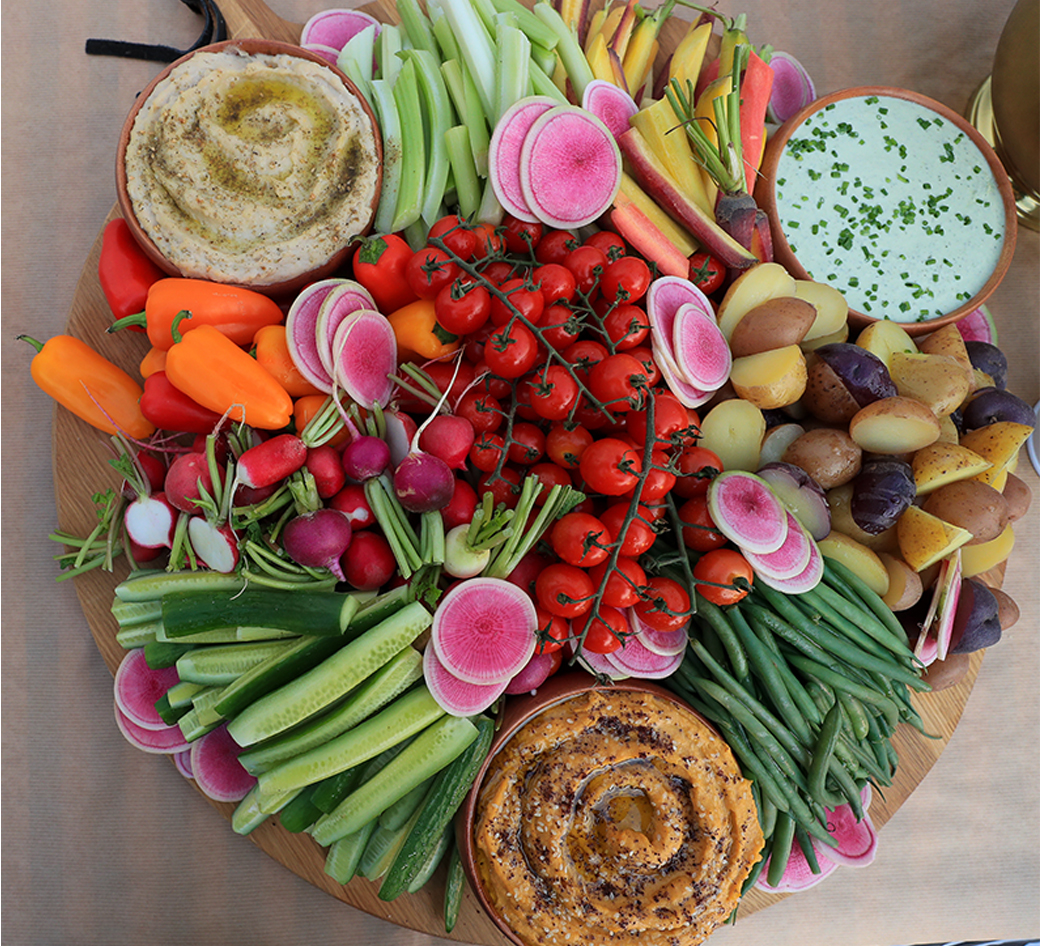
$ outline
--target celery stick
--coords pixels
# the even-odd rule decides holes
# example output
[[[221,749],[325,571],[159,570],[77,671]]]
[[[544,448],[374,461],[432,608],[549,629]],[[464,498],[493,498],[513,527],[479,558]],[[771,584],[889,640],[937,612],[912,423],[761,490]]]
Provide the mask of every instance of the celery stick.
[[[480,98],[482,108],[490,124],[495,120],[496,59],[493,42],[487,28],[469,0],[440,0],[444,13],[456,37],[465,37],[465,42],[460,43],[461,55],[471,74]]]
[[[388,233],[402,230],[420,218],[424,196],[426,159],[425,150],[425,136],[416,63],[414,59],[406,59],[393,86],[393,94],[400,118],[401,136],[401,170],[400,187],[393,221]]]
[[[533,11],[558,37],[557,51],[563,63],[577,98],[580,101],[588,84],[594,79],[593,73],[572,29],[568,26],[556,9],[549,2],[537,2]]]
[[[430,21],[418,4],[417,0],[398,0],[396,8],[401,20],[402,28],[413,48],[427,51],[436,55],[438,50]]]
[[[441,69],[446,85],[453,100],[456,112],[468,132],[469,143],[475,169],[479,177],[486,177],[488,170],[488,151],[490,140],[490,134],[485,115],[479,101],[479,96],[474,83],[464,63],[459,58],[442,62]]]
[[[441,62],[458,59],[461,55],[457,39],[451,29],[449,21],[442,15],[433,20],[433,32],[439,48]]]
[[[371,97],[371,84],[373,77],[372,69],[375,50],[375,26],[369,26],[353,36],[345,45],[337,57],[337,67],[347,75],[367,100]]]
[[[444,143],[444,135],[454,123],[454,116],[449,95],[439,68],[439,61],[434,53],[416,48],[403,54],[406,59],[411,58],[416,62],[418,80],[426,107],[424,113],[429,127],[427,162],[425,186],[426,193],[421,212],[422,219],[429,229],[442,215],[442,205],[449,166],[448,156]]]
[[[379,73],[373,79],[383,79],[392,84],[400,71],[401,61],[398,54],[403,48],[403,36],[399,27],[389,24],[385,24],[382,29],[377,40],[376,51],[376,59]]]
[[[373,227],[377,233],[390,233],[393,224],[401,182],[402,160],[400,118],[390,79],[374,79],[371,85],[371,103],[377,114],[382,135],[383,174],[380,198]]]
[[[496,226],[503,221],[505,212],[495,193],[490,179],[485,184],[481,202],[477,212],[477,222]]]
[[[510,13],[515,16],[517,24],[523,31],[533,45],[538,45],[548,50],[555,49],[559,41],[559,35],[532,11],[517,0],[490,0],[496,10],[500,13]]]
[[[560,104],[569,104],[566,96],[556,84],[547,70],[543,70],[533,58],[529,67],[531,83],[534,94],[555,98]]]
[[[460,216],[468,218],[475,214],[480,204],[480,184],[472,154],[468,129],[465,125],[457,125],[450,129],[444,138],[455,179],[457,203]]]
[[[500,18],[496,25],[496,35],[498,50],[498,81],[496,89],[496,120],[500,119],[507,109],[515,103],[529,94],[530,42],[522,31],[517,26],[510,23],[510,19],[515,20],[511,14],[499,14]]]
[[[551,75],[555,69],[558,58],[555,49],[548,48],[532,41],[531,46],[531,55],[532,65],[538,68],[547,75]]]

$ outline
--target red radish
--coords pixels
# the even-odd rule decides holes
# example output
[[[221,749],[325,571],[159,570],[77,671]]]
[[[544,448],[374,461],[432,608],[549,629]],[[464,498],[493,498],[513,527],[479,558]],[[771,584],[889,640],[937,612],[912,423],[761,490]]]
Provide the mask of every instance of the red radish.
[[[171,547],[179,514],[163,493],[159,492],[149,496],[140,497],[129,504],[125,513],[124,524],[128,535],[133,542],[142,547],[150,549]]]
[[[333,379],[322,363],[318,348],[316,326],[322,302],[343,280],[334,278],[316,282],[305,288],[296,296],[286,316],[286,340],[290,355],[299,372],[312,384],[321,391],[329,394],[333,389]]]
[[[213,482],[207,457],[204,453],[191,452],[179,455],[171,464],[164,483],[164,491],[168,501],[179,511],[196,514],[201,508],[198,503],[203,491],[211,497],[214,493]]]
[[[345,447],[341,458],[346,476],[355,481],[361,483],[378,476],[386,470],[391,461],[390,449],[388,444],[380,438],[371,436],[363,436],[355,439]]]
[[[589,672],[597,676],[602,676],[614,680],[628,679],[631,675],[628,671],[623,670],[609,660],[607,656],[588,651],[582,650],[578,660]]]
[[[385,437],[390,450],[391,463],[395,466],[402,461],[408,453],[417,430],[417,425],[415,421],[409,414],[398,411],[390,411],[385,413],[386,430]]]
[[[164,487],[164,481],[168,470],[164,462],[153,454],[143,451],[139,451],[134,454],[133,462],[151,492],[161,491]],[[123,495],[128,499],[132,499],[138,494],[133,484],[124,480],[122,487]]]
[[[303,26],[300,38],[300,45],[317,44],[341,50],[351,38],[367,28],[375,27],[377,35],[383,25],[371,15],[358,10],[337,8],[324,10],[311,17]]]
[[[536,691],[552,673],[557,659],[555,653],[535,653],[524,667],[510,680],[505,689],[505,693],[513,695]]]
[[[536,641],[537,617],[532,599],[515,585],[505,580],[485,577],[462,581],[442,598],[434,616],[431,632],[431,644],[445,667],[465,682],[484,685],[506,682],[524,666],[534,652]]]
[[[376,405],[384,407],[390,402],[394,387],[391,377],[397,369],[397,351],[395,334],[387,318],[374,309],[366,309],[349,313],[338,327],[332,344],[333,374],[336,383],[360,406],[370,410]]]
[[[342,323],[351,313],[362,310],[376,310],[377,306],[371,294],[359,283],[353,280],[342,279],[324,298],[319,308],[315,324],[316,340],[319,358],[329,376],[335,378],[335,362],[333,356],[333,348],[336,332]]]
[[[824,565],[823,557],[816,542],[812,541],[809,545],[810,556],[808,563],[801,573],[791,578],[782,579],[771,577],[763,573],[756,573],[756,577],[764,583],[778,591],[787,594],[800,594],[811,590],[817,586],[823,577]],[[747,557],[747,550],[742,550]]]
[[[692,386],[705,390],[717,390],[728,379],[732,364],[732,355],[726,339],[714,317],[710,304],[705,300],[705,304],[689,303],[681,305],[675,314],[673,329],[673,341],[674,359],[683,376]]]
[[[262,488],[249,487],[241,484],[236,486],[233,496],[233,506],[248,506],[260,503],[272,496],[280,488],[281,484],[277,482]]]
[[[812,103],[816,98],[815,86],[807,71],[797,59],[786,53],[777,51],[772,53],[768,63],[773,72],[773,83],[767,112],[769,120],[780,125],[801,109]]]
[[[427,686],[437,703],[450,715],[460,717],[469,717],[481,712],[493,705],[505,692],[508,681],[484,685],[469,683],[461,680],[452,673],[441,663],[433,647],[428,645],[423,654],[424,678]]]
[[[632,676],[647,679],[661,679],[673,675],[683,658],[683,654],[662,655],[654,652],[644,646],[638,635],[625,639],[621,648],[605,655],[614,666]]]
[[[469,420],[461,416],[441,414],[434,417],[424,426],[419,438],[420,449],[441,459],[454,469],[465,470],[467,466],[467,459],[475,438],[473,426]]]
[[[155,704],[179,679],[176,668],[151,668],[148,664],[142,647],[127,651],[114,675],[114,694],[117,707],[135,725],[148,730],[161,730],[167,726],[155,708]]]
[[[782,580],[795,578],[802,573],[809,564],[812,553],[810,547],[816,543],[809,534],[793,515],[788,511],[787,516],[788,527],[787,535],[781,547],[772,553],[757,554],[746,549],[742,550],[745,557],[752,566],[756,574],[766,579]]]
[[[188,523],[188,538],[195,553],[204,566],[214,571],[226,574],[233,572],[237,566],[240,558],[238,539],[228,523],[216,524],[201,516],[193,516]]]
[[[127,536],[128,545],[127,552],[130,559],[138,565],[153,561],[164,553],[165,547],[146,548],[139,545]]]
[[[630,608],[627,612],[628,620],[636,635],[635,639],[639,641],[647,650],[662,656],[673,656],[684,653],[687,645],[690,626],[689,623],[673,630],[662,631],[651,627],[644,622],[634,608]]]
[[[949,651],[961,589],[962,564],[960,548],[941,561],[938,577],[913,653],[925,667],[937,660],[944,660]]]
[[[238,760],[241,749],[233,740],[224,724],[211,731],[193,743],[190,762],[193,775],[197,785],[207,797],[220,802],[236,802],[241,800],[257,782],[256,777],[248,773]]]
[[[192,745],[184,737],[180,727],[175,725],[153,730],[143,728],[135,723],[120,710],[117,704],[113,706],[118,729],[131,745],[144,752],[156,754],[173,754],[189,750]]]
[[[304,466],[314,479],[318,496],[322,499],[329,499],[343,489],[346,483],[346,475],[344,471],[340,454],[334,447],[325,444],[315,447],[309,447]]]
[[[355,589],[363,591],[374,591],[384,586],[393,578],[397,571],[397,565],[389,543],[381,533],[368,531],[354,534],[350,545],[342,557],[340,564],[346,580]]]
[[[592,81],[585,87],[581,104],[584,109],[599,118],[616,138],[630,129],[630,118],[639,112],[639,106],[627,91],[605,80],[598,79]]]
[[[335,509],[323,508],[296,517],[288,522],[283,531],[283,544],[286,552],[293,561],[306,567],[328,568],[338,580],[346,580],[339,562],[345,551],[349,548],[353,538],[351,525],[347,516]]]
[[[350,522],[352,529],[356,532],[370,527],[375,524],[376,519],[366,497],[364,487],[357,483],[351,483],[346,485],[338,492],[328,500],[328,506],[345,514]]]
[[[475,489],[465,480],[460,477],[456,477],[452,497],[448,504],[440,510],[445,529],[450,530],[458,526],[472,522],[478,501]]]
[[[739,470],[729,470],[721,473],[712,480],[707,493],[709,512],[718,530],[730,540],[742,548],[758,554],[773,552],[780,548],[786,538],[788,527],[787,510],[765,480],[755,474]]]
[[[525,200],[521,185],[520,156],[524,140],[535,120],[557,104],[555,100],[545,96],[528,96],[517,101],[505,111],[495,126],[488,149],[488,178],[495,194],[503,208],[518,220],[533,223],[538,220]]]
[[[190,760],[191,754],[190,748],[183,751],[173,753],[173,760],[178,771],[186,778],[193,779],[193,773]]]
[[[447,463],[438,457],[428,453],[415,452],[410,454],[395,469],[393,477],[393,487],[398,500],[405,509],[414,513],[422,513],[442,509],[451,501],[455,487],[455,477]]]
[[[282,434],[274,437],[246,450],[238,459],[235,475],[238,482],[250,487],[261,488],[277,483],[299,470],[307,460],[308,448],[298,436],[291,434]]]
[[[614,136],[600,119],[576,106],[557,105],[536,119],[524,139],[520,157],[520,179],[523,196],[532,213],[542,222],[558,229],[574,229],[595,221],[609,208],[620,186],[622,169],[621,153]]]

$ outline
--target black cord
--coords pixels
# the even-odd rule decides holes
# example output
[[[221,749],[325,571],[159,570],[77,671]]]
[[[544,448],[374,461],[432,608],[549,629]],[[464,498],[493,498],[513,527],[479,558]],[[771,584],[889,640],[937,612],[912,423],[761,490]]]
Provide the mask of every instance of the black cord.
[[[169,63],[203,46],[222,41],[228,38],[226,21],[215,0],[180,0],[196,13],[204,17],[203,29],[197,40],[186,49],[179,49],[171,46],[159,44],[149,44],[107,39],[86,39],[85,52],[89,55],[115,56],[148,61]]]

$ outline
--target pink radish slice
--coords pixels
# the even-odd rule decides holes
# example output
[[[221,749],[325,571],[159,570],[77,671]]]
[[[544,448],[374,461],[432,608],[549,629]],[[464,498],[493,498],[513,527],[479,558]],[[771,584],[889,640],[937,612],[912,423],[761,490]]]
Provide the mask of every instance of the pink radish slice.
[[[730,470],[722,473],[713,479],[707,493],[709,511],[717,529],[738,546],[759,554],[764,554],[777,551],[785,540],[788,529],[788,514],[782,503],[766,481],[757,475],[739,470]]]
[[[704,391],[692,385],[682,377],[677,367],[670,359],[672,354],[660,350],[655,341],[652,345],[654,358],[669,389],[683,405],[689,408],[696,408],[701,406],[712,398],[714,391]]]
[[[152,669],[148,664],[142,647],[127,652],[116,671],[114,678],[114,692],[116,703],[122,713],[138,726],[145,729],[158,731],[167,727],[155,707],[155,702],[180,680],[175,667]]]
[[[218,525],[208,522],[204,517],[196,516],[188,521],[188,536],[193,549],[204,566],[214,571],[226,574],[233,572],[238,563],[240,555],[237,537],[228,524]]]
[[[483,685],[505,683],[528,662],[536,646],[537,617],[532,599],[521,589],[504,579],[479,577],[461,581],[442,598],[435,613],[431,631],[431,643],[444,667],[465,682]]]
[[[788,511],[787,516],[788,527],[787,535],[781,547],[772,553],[758,554],[744,549],[743,554],[757,575],[779,580],[792,579],[801,574],[808,565],[811,557],[811,544],[815,542],[792,514]]]
[[[301,31],[300,44],[306,47],[311,44],[317,44],[341,50],[351,38],[367,28],[375,26],[377,36],[381,28],[381,23],[373,17],[361,11],[350,9],[328,9],[315,14],[305,23]]]
[[[675,362],[684,377],[694,386],[706,390],[717,390],[728,379],[732,364],[732,356],[729,346],[710,309],[706,312],[703,306],[695,303],[685,303],[676,311],[673,326],[673,346]]]
[[[190,749],[191,745],[184,737],[179,726],[165,726],[161,729],[146,729],[136,724],[120,710],[118,704],[114,704],[114,710],[117,727],[128,742],[136,748],[146,753],[170,755]]]
[[[599,118],[616,138],[630,129],[630,118],[639,112],[639,106],[628,92],[610,82],[598,79],[587,84],[582,99],[582,108]]]
[[[352,280],[343,280],[340,285],[327,294],[319,308],[315,326],[317,351],[323,368],[331,378],[335,375],[335,364],[333,356],[333,347],[336,331],[348,315],[359,310],[377,310],[376,304],[370,293],[362,286]]]
[[[792,845],[785,871],[779,883],[775,886],[770,885],[766,879],[768,872],[768,858],[754,886],[768,893],[788,893],[804,891],[813,887],[831,875],[839,867],[838,863],[818,855],[827,845],[812,843],[817,855],[817,862],[820,869],[818,873],[813,873],[800,845],[796,842]]]
[[[211,799],[222,802],[239,802],[256,783],[256,777],[248,773],[238,760],[241,749],[232,739],[225,724],[212,730],[192,744],[190,764],[197,786]]]
[[[801,109],[813,102],[816,97],[815,86],[809,74],[797,59],[785,52],[774,52],[768,62],[773,71],[774,78],[768,110],[769,119],[780,125]]]
[[[536,119],[524,139],[520,157],[520,182],[525,203],[541,222],[559,229],[573,229],[593,222],[608,209],[618,191],[621,179],[622,164],[620,150],[611,132],[600,119],[576,106],[557,105]]]
[[[677,313],[685,304],[698,307],[707,314],[712,312],[710,304],[704,295],[692,282],[682,277],[665,275],[654,280],[647,293],[646,310],[651,325],[651,343],[655,357],[670,388],[686,407],[697,407],[706,402],[717,387],[700,384],[696,378],[689,376],[677,357],[675,346],[675,329]]]
[[[844,866],[857,867],[867,866],[875,859],[878,842],[878,836],[869,815],[865,813],[862,821],[857,821],[851,807],[845,804],[832,811],[827,811],[827,831],[840,843],[836,849],[823,844],[817,846],[818,852],[824,856],[820,859],[822,868],[824,859]]]
[[[138,498],[129,504],[124,515],[124,522],[127,533],[136,544],[149,549],[168,548],[172,545],[177,520],[179,513],[162,492]]]
[[[539,221],[524,198],[521,182],[520,157],[524,140],[536,119],[554,107],[555,101],[545,96],[529,96],[519,100],[507,109],[496,125],[490,142],[488,154],[488,173],[495,195],[505,210],[521,221],[533,223]]]
[[[330,46],[318,43],[308,43],[303,45],[303,48],[318,55],[331,65],[336,66],[340,50]]]
[[[583,650],[578,659],[580,664],[592,674],[606,677],[613,680],[622,680],[627,679],[632,675],[627,671],[623,670],[607,659],[606,655],[597,654]]]
[[[801,594],[811,590],[817,586],[822,579],[824,568],[824,559],[814,539],[809,544],[810,557],[808,563],[801,573],[791,578],[781,579],[771,577],[764,573],[756,573],[756,579],[761,581],[768,586],[786,594]]]
[[[286,340],[291,357],[298,370],[310,383],[325,393],[331,393],[333,386],[332,378],[322,365],[317,342],[317,322],[323,300],[344,280],[334,278],[314,283],[302,290],[294,300],[286,317]]]
[[[962,336],[967,341],[972,340],[985,341],[997,345],[997,330],[992,315],[984,304],[954,323]]]
[[[627,615],[631,626],[635,632],[640,643],[648,650],[662,656],[671,656],[684,653],[688,640],[689,622],[681,627],[668,631],[657,630],[644,623],[634,609],[629,609]]]
[[[625,640],[621,648],[606,655],[609,662],[619,669],[634,677],[649,679],[661,679],[669,676],[675,672],[683,658],[683,654],[661,655],[654,652],[645,647],[637,635]]]
[[[450,716],[467,717],[481,712],[491,706],[506,690],[509,681],[486,685],[472,684],[461,680],[442,665],[432,646],[427,646],[423,655],[424,678],[427,686],[436,701]]]
[[[348,313],[338,328],[333,342],[334,374],[336,381],[357,404],[369,410],[377,404],[385,408],[393,393],[393,383],[390,379],[397,369],[396,339],[389,321],[375,309],[363,309]]]
[[[190,749],[179,752],[173,753],[173,760],[178,771],[186,778],[193,779],[194,777],[190,759],[191,755]]]
[[[941,561],[939,576],[913,653],[924,666],[928,666],[936,660],[943,660],[947,656],[952,635],[955,617],[960,596],[962,568],[960,549]]]

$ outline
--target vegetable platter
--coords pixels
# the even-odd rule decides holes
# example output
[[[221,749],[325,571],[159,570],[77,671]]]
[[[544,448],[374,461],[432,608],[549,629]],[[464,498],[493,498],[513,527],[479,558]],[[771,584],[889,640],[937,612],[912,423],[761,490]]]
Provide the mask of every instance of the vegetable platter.
[[[322,870],[322,860],[307,839],[290,836],[269,824],[252,835],[257,844],[291,870],[340,899],[405,926],[440,934],[438,910],[424,903],[422,897],[389,905],[377,901],[369,888],[355,884],[346,889],[329,882]],[[968,678],[955,688],[930,697],[924,712],[926,727],[943,738],[932,742],[905,736],[899,744],[901,763],[899,779],[884,801],[876,800],[870,812],[878,827],[891,817],[938,757],[955,728],[981,662],[976,657]],[[75,533],[85,528],[80,500],[84,492],[97,488],[98,470],[105,470],[105,452],[92,449],[90,438],[83,438],[81,426],[59,410],[56,415],[54,442],[61,527]],[[98,575],[77,581],[77,590],[100,649],[110,669],[114,669],[122,652],[113,641],[108,606],[111,599],[111,585]],[[103,326],[105,302],[91,276],[96,270],[97,246],[87,262],[69,323],[76,332],[91,332]],[[255,10],[245,4],[225,4],[225,13],[236,35],[246,35],[254,29],[267,35],[291,39],[294,27],[262,8]],[[453,937],[472,942],[497,942],[497,935],[469,902]],[[745,916],[772,902],[772,898],[755,893],[744,903]],[[132,338],[126,341],[126,359],[132,365],[136,354]]]

